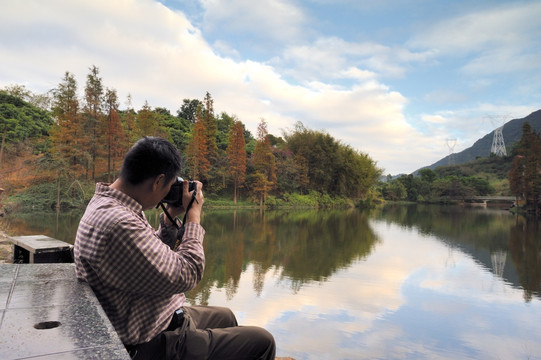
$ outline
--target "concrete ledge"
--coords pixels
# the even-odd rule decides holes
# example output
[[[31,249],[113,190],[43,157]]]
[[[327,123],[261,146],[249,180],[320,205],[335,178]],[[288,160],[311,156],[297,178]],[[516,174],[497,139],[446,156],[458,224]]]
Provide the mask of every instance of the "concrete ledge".
[[[40,359],[130,359],[128,354],[90,287],[86,283],[78,281],[75,276],[75,268],[73,264],[0,264],[0,359],[21,359],[25,358]]]

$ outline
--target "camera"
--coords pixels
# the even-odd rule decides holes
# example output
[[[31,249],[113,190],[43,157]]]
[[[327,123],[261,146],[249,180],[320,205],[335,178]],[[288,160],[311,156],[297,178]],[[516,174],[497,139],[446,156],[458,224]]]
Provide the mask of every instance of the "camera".
[[[183,189],[183,184],[184,180],[180,177],[177,177],[171,188],[169,192],[161,202],[169,204],[176,207],[182,207]],[[194,190],[196,185],[195,181],[189,181],[188,190],[190,192]]]

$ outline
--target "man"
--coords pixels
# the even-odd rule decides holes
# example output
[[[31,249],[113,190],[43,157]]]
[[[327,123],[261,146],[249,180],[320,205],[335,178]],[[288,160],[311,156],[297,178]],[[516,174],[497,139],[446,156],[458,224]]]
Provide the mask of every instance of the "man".
[[[157,233],[146,219],[143,211],[154,208],[168,193],[180,170],[180,156],[176,148],[166,140],[154,137],[146,137],[139,140],[125,156],[118,179],[111,184],[98,183],[94,195],[81,219],[75,241],[74,252],[77,278],[89,283],[133,359],[274,359],[275,345],[272,335],[260,327],[239,327],[231,310],[222,307],[184,306],[185,300],[184,292],[194,288],[202,278],[205,260],[203,248],[204,228],[199,224],[204,199],[201,182],[196,182],[195,190],[190,193],[187,180],[183,182],[182,207],[166,205],[165,209],[175,223],[167,216],[160,214],[160,226]],[[179,220],[173,218],[185,212],[189,202],[193,203],[186,214],[185,228],[178,248],[173,245],[177,240]]]

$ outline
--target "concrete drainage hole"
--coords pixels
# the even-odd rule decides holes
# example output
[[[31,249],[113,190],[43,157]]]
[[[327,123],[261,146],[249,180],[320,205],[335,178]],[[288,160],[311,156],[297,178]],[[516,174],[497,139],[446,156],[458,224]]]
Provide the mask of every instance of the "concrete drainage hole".
[[[57,321],[47,321],[43,322],[37,323],[34,325],[34,328],[39,330],[50,329],[58,327],[61,325],[61,322]]]

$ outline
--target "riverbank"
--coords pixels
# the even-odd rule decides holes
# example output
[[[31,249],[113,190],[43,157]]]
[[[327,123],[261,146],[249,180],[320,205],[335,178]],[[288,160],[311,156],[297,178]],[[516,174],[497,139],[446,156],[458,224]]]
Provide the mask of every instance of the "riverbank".
[[[0,231],[0,263],[12,263],[13,255],[13,246],[7,234],[1,230]]]

